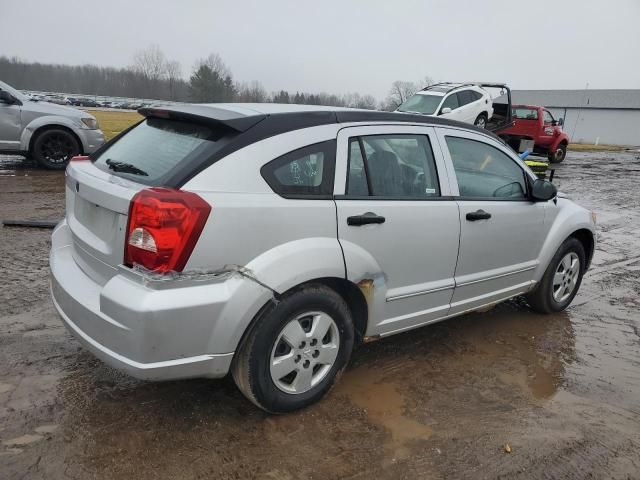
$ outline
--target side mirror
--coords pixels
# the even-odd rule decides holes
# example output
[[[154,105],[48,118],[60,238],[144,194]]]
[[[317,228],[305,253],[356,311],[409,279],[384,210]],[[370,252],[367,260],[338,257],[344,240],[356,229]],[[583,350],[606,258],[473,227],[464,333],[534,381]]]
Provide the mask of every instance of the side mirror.
[[[559,118],[557,121],[558,125],[563,126],[564,124],[564,118]]]
[[[531,196],[534,201],[547,201],[553,199],[557,194],[557,190],[556,186],[549,181],[541,179],[536,179],[533,184],[531,192]]]
[[[16,103],[16,99],[8,92],[3,90],[0,90],[0,102],[3,103],[11,105],[15,103]]]
[[[441,108],[440,115],[445,114],[451,113],[452,109],[448,107]]]

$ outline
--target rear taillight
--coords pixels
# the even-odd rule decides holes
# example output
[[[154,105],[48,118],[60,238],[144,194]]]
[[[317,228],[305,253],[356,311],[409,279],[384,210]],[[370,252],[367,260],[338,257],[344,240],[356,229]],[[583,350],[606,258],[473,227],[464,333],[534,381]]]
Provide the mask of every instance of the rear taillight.
[[[90,159],[90,156],[78,155],[71,158],[70,161],[85,161]]]
[[[130,267],[136,264],[157,272],[182,271],[186,264],[204,227],[212,207],[195,193],[167,188],[150,188],[141,191],[134,196],[130,204],[126,238],[124,263]]]

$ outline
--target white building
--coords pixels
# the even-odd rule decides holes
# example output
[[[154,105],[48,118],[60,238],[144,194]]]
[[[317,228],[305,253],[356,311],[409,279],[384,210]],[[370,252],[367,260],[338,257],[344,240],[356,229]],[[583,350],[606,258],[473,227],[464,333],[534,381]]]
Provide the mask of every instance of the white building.
[[[543,106],[549,109],[555,118],[564,118],[564,129],[569,136],[572,143],[584,143],[614,145],[625,145],[636,146],[640,145],[640,90],[619,90],[512,90],[512,104],[526,104]]]

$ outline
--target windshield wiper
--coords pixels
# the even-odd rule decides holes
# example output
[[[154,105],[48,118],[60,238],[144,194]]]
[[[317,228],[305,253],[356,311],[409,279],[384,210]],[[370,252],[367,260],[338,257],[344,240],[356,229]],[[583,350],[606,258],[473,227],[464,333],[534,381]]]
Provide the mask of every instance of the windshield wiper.
[[[120,172],[127,173],[144,176],[148,176],[148,173],[131,164],[123,162],[116,161],[110,160],[112,159],[108,159],[104,162],[108,165],[108,168],[116,172]]]

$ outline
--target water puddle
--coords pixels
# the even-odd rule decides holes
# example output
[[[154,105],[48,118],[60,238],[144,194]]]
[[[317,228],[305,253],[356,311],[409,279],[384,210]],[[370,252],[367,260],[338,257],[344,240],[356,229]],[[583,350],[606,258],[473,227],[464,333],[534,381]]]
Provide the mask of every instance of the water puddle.
[[[391,434],[385,445],[385,449],[394,460],[409,456],[409,444],[415,440],[428,439],[433,433],[431,428],[406,416],[405,415],[405,398],[397,385],[382,378],[382,374],[368,366],[361,366],[345,372],[336,388],[336,393],[345,395],[357,406],[363,409],[372,423],[383,427]]]

